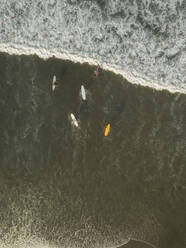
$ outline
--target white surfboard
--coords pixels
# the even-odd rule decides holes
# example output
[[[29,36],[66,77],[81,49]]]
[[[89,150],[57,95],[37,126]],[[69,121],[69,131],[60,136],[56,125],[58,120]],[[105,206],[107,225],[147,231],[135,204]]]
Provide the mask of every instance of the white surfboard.
[[[53,92],[54,91],[56,87],[55,82],[56,84],[56,75],[54,75],[53,77],[52,88]]]
[[[78,127],[78,123],[73,113],[70,114],[73,124],[77,127]]]
[[[86,100],[86,93],[85,89],[83,85],[81,85],[81,91],[82,99],[85,100]]]

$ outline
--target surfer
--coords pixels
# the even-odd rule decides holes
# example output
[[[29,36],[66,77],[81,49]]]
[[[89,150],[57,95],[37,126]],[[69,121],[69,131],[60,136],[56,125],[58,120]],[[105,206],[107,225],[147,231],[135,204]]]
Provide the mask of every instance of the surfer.
[[[82,102],[80,107],[80,111],[81,113],[84,112],[88,112],[88,104],[86,95],[86,91],[84,85],[81,85],[81,92]]]
[[[72,121],[73,125],[77,127],[79,126],[78,123],[78,122],[75,117],[73,113],[70,114]]]
[[[85,101],[86,101],[86,93],[85,88],[82,84],[81,86],[81,92],[82,100]]]
[[[53,76],[52,87],[53,92],[57,86],[58,88],[58,83],[56,81],[56,75]]]
[[[95,72],[96,77],[96,79],[101,71],[101,68],[99,64],[98,65]]]
[[[110,126],[111,128],[110,124],[107,124],[106,128],[105,129],[104,135],[107,136],[108,136],[108,135],[110,131]]]

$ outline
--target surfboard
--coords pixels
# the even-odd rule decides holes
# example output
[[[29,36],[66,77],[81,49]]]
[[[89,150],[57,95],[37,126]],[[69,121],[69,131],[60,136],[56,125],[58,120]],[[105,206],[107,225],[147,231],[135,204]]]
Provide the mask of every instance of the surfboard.
[[[82,99],[85,100],[86,100],[86,93],[85,89],[83,85],[81,85],[81,91]]]
[[[105,129],[105,131],[104,135],[107,136],[108,136],[108,135],[110,131],[110,124],[108,124]]]
[[[52,88],[53,92],[54,91],[56,87],[55,82],[56,84],[56,75],[54,75],[53,77]]]
[[[78,123],[73,113],[70,114],[72,121],[72,123],[77,127],[78,127]]]

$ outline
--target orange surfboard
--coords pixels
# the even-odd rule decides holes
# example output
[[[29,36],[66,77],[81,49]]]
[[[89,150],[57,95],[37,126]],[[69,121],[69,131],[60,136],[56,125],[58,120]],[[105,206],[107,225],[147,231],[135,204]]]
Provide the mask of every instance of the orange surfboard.
[[[104,135],[107,136],[108,136],[110,129],[110,124],[108,124],[105,129],[105,131]]]

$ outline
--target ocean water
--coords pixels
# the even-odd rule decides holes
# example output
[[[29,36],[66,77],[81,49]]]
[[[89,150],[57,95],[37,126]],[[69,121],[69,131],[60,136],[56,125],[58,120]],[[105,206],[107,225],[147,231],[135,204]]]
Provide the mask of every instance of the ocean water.
[[[72,0],[18,0],[20,1],[12,0],[8,1],[4,0],[0,0],[0,51],[15,54],[36,54],[40,57],[50,57],[53,55],[60,58],[66,58],[73,61],[85,61],[91,63],[101,63],[104,68],[119,72],[132,83],[134,83],[159,89],[166,89],[172,92],[177,92],[186,93],[186,75],[185,71],[186,63],[186,45],[185,41],[186,33],[186,4],[185,0],[140,0]]]
[[[138,247],[144,243],[144,247],[171,248],[185,247],[186,243],[186,175],[186,95],[178,93],[173,94],[165,90],[159,91],[146,87],[132,85],[120,76],[108,71],[101,71],[99,78],[95,77],[95,66],[70,62],[54,58],[43,60],[36,56],[20,56],[1,53],[0,58],[0,200],[0,247],[80,247]],[[74,113],[79,122],[79,128],[73,127],[69,119],[70,113]],[[83,103],[80,94],[80,88],[83,83],[87,93],[87,103]],[[59,87],[53,93],[51,87],[52,77],[55,73]],[[104,129],[108,123],[112,124],[108,137],[104,137]]]

